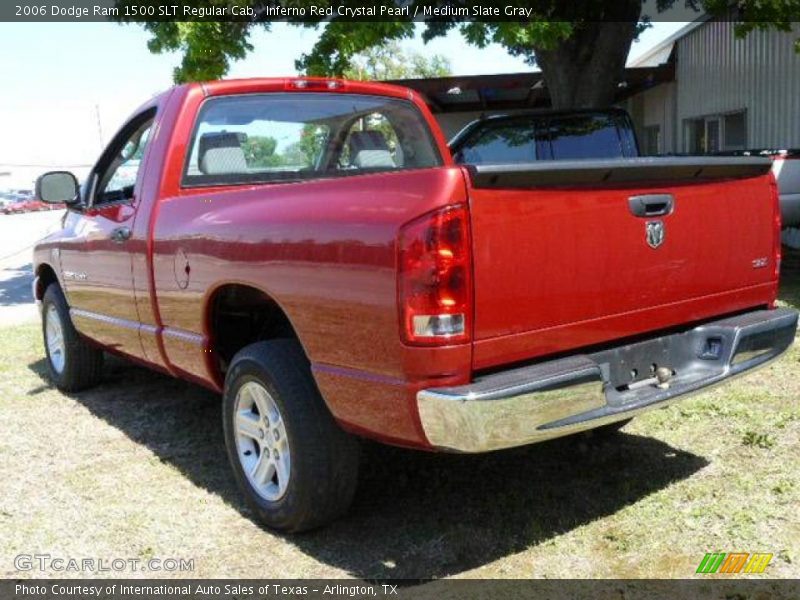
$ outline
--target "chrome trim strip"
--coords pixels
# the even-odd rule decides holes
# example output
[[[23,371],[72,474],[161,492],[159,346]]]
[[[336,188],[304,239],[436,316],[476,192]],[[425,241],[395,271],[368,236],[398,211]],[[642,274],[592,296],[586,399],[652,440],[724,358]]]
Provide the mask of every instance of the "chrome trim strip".
[[[178,340],[202,346],[205,339],[202,335],[184,330],[166,327],[162,330],[162,334]]]
[[[153,335],[156,335],[158,332],[158,327],[149,324],[141,323],[140,322],[139,327],[141,332]]]
[[[142,332],[154,335],[158,332],[158,328],[155,326],[117,317],[115,317],[81,309],[71,308],[69,313],[73,319],[79,319],[83,318],[129,329],[137,329]]]
[[[140,325],[139,322],[97,313],[81,309],[71,308],[70,310],[70,314],[73,320],[83,318],[88,319],[129,329],[138,329]]]

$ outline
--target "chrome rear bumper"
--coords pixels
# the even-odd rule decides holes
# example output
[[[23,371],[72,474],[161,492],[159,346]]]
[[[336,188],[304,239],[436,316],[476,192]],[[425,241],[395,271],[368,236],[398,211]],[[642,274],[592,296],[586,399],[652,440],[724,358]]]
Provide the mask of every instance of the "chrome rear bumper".
[[[462,452],[482,452],[529,444],[601,426],[668,403],[765,364],[785,351],[792,343],[797,328],[798,312],[790,309],[756,311],[704,324],[689,330],[587,354],[582,354],[484,376],[465,386],[426,389],[418,392],[417,401],[420,418],[429,443],[440,449]],[[666,385],[655,382],[652,374],[657,367],[667,368],[672,375]]]

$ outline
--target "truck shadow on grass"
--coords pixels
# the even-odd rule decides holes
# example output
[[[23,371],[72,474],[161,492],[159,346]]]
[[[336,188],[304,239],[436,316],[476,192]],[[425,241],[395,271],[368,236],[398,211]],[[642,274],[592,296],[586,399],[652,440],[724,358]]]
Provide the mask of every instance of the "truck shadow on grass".
[[[285,538],[311,557],[361,578],[434,578],[461,573],[542,543],[602,517],[612,514],[673,483],[689,477],[708,464],[704,458],[676,449],[656,439],[623,433],[607,441],[586,437],[569,438],[487,455],[449,455],[415,452],[365,443],[363,468],[355,502],[348,516],[321,530]],[[217,495],[248,518],[253,518],[236,488],[227,463],[222,435],[219,398],[210,392],[113,359],[106,369],[107,376],[100,387],[71,397],[92,413],[150,450],[163,462],[175,467],[196,485]],[[44,360],[29,365],[48,388]]]

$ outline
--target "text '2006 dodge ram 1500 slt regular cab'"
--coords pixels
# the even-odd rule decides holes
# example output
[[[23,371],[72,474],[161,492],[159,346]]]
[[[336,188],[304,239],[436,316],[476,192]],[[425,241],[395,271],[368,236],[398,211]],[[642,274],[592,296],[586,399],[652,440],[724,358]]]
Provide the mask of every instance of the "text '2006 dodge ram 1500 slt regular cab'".
[[[104,350],[223,393],[224,436],[235,477],[248,503],[268,526],[292,532],[322,525],[346,510],[355,492],[358,469],[357,435],[416,449],[481,452],[527,444],[615,423],[761,365],[783,352],[795,338],[796,312],[775,307],[780,259],[778,203],[769,160],[758,158],[700,158],[556,160],[474,165],[456,164],[431,113],[417,94],[397,86],[311,78],[226,81],[178,86],[142,105],[114,138],[80,188],[71,173],[53,172],[39,178],[36,194],[45,201],[70,203],[61,228],[35,246],[35,297],[40,301],[49,374],[60,389],[74,392],[99,381]],[[542,135],[570,135],[579,143],[595,126]]]

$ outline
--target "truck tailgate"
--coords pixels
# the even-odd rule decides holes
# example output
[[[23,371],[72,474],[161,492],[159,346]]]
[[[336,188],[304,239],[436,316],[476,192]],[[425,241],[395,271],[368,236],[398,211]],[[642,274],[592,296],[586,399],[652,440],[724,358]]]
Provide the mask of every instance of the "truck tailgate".
[[[474,367],[478,369],[618,339],[771,303],[776,290],[775,247],[776,201],[768,159],[714,158],[697,157],[598,161],[571,161],[502,166],[470,166],[469,189],[474,255],[475,314],[474,327]]]

